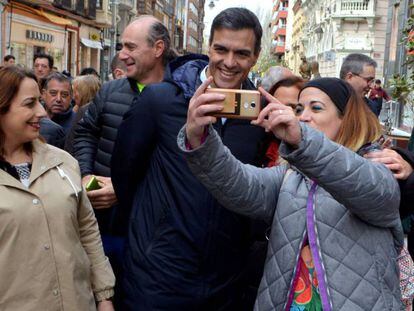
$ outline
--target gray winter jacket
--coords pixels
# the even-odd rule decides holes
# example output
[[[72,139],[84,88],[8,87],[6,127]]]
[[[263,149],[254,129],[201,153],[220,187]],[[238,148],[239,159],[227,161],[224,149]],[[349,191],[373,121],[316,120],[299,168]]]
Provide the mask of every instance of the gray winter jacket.
[[[323,310],[402,310],[399,286],[399,273],[396,261],[397,251],[402,244],[403,238],[398,209],[400,198],[399,187],[389,170],[381,164],[370,162],[348,149],[329,140],[320,132],[301,123],[303,137],[298,149],[294,150],[284,143],[280,147],[280,154],[288,161],[291,168],[286,175],[288,164],[266,169],[242,164],[234,158],[211,127],[205,144],[189,152],[185,146],[185,129],[181,130],[178,136],[178,145],[185,154],[192,171],[222,205],[236,212],[265,220],[272,224],[265,268],[256,300],[255,311],[284,310],[294,294],[290,291],[303,241],[307,237],[311,250],[318,278]]]

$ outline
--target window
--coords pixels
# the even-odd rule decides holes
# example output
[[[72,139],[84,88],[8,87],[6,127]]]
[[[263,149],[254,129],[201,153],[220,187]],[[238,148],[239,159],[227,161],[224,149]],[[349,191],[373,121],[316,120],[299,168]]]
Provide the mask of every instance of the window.
[[[198,17],[198,10],[195,6],[194,3],[191,2],[189,6],[191,11],[194,15]]]
[[[399,8],[399,4],[395,4],[392,9],[392,14],[391,31],[390,42],[389,57],[389,61],[395,61],[396,59],[398,40],[398,20]]]

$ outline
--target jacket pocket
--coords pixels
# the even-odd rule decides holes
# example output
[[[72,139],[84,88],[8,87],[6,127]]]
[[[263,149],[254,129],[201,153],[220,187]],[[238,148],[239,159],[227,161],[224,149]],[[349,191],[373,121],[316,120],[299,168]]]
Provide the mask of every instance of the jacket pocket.
[[[161,236],[166,224],[168,224],[168,218],[170,214],[170,208],[164,204],[163,204],[159,212],[157,220],[155,223],[152,233],[152,235],[147,246],[145,251],[146,255],[150,254],[154,245],[159,239]]]

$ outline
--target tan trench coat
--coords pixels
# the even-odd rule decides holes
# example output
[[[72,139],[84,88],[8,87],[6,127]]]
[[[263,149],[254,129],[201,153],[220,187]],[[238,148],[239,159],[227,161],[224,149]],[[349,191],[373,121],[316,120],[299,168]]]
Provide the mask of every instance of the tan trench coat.
[[[29,189],[25,188],[19,181],[0,169],[0,310],[9,311],[74,310],[78,311],[95,310],[95,299],[99,301],[113,296],[113,290],[115,279],[108,260],[104,254],[97,224],[92,207],[81,185],[81,178],[78,165],[75,159],[65,152],[39,141],[35,141]]]

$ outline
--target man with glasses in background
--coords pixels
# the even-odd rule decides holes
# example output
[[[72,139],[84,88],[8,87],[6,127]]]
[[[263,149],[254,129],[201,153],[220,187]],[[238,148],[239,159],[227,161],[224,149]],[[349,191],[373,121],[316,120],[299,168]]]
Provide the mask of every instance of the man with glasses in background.
[[[358,95],[362,96],[364,100],[367,104],[373,113],[378,117],[381,109],[376,102],[373,101],[366,97],[370,89],[370,84],[374,81],[375,77],[376,70],[377,64],[372,58],[363,54],[355,53],[354,54],[350,54],[345,58],[341,67],[340,74],[340,78],[344,80],[350,84],[354,89]]]

